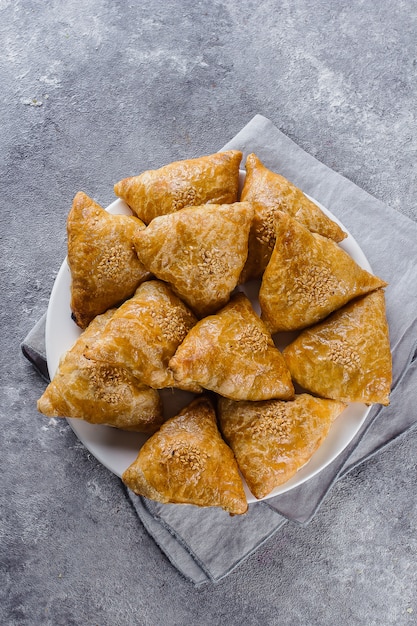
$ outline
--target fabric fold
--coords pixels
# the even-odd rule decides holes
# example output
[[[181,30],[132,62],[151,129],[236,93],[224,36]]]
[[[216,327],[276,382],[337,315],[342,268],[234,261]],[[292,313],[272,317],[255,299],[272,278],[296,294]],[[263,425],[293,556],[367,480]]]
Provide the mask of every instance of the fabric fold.
[[[174,567],[196,586],[221,580],[253,553],[288,521],[303,525],[307,524],[317,512],[335,481],[409,431],[417,422],[414,394],[417,382],[417,309],[417,285],[415,279],[417,267],[417,224],[372,196],[307,153],[279,130],[271,121],[257,114],[239,133],[221,149],[242,149],[244,157],[253,152],[271,169],[283,175],[332,212],[342,223],[356,240],[372,266],[374,273],[389,283],[386,292],[387,313],[393,358],[393,386],[390,406],[374,405],[356,436],[336,459],[310,480],[283,494],[251,505],[246,516],[229,517],[223,510],[203,509],[189,505],[164,505],[144,499],[125,490],[141,522]],[[44,379],[48,379],[44,341],[45,316],[43,315],[21,345],[22,351]]]
[[[217,582],[234,570],[242,561],[242,553],[247,558],[252,554],[287,521],[262,502],[250,505],[248,513],[243,516],[233,517],[226,515],[219,509],[206,510],[190,505],[165,505],[141,498],[130,492],[129,495],[139,516],[147,522],[148,528],[160,538],[165,530],[164,543],[159,545],[171,562],[176,564],[184,576],[198,585],[205,581],[203,573],[207,580]],[[196,576],[195,569],[197,565],[200,569]],[[193,560],[190,568],[189,557]],[[183,566],[187,558],[187,567]],[[194,576],[190,575],[193,570]]]
[[[47,361],[45,345],[45,336],[46,314],[45,312],[29,332],[27,336],[20,346],[23,354],[32,364],[35,369],[47,383],[50,379],[47,365]]]

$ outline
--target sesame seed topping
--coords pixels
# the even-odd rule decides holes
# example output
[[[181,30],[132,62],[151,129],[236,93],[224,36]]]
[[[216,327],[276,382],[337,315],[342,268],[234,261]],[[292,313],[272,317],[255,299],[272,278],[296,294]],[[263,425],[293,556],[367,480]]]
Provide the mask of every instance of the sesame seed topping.
[[[121,399],[120,391],[115,389],[127,382],[127,374],[124,369],[117,367],[111,367],[104,363],[100,364],[96,362],[89,362],[84,371],[85,371],[91,384],[94,388],[97,399],[113,404],[118,403]]]
[[[182,190],[176,190],[174,195],[172,199],[172,208],[175,212],[187,206],[194,206],[200,203],[199,194],[195,188],[190,187]]]
[[[272,252],[275,242],[275,231],[274,222],[276,210],[272,207],[265,207],[262,213],[262,217],[261,222],[257,224],[256,231],[256,238],[259,243],[267,246]]]
[[[254,420],[251,425],[251,429],[253,436],[257,437],[272,436],[281,439],[288,437],[291,427],[291,421],[286,411],[285,404],[277,403],[262,409],[262,412],[257,415],[257,419]]]
[[[267,351],[270,341],[268,335],[261,330],[258,326],[252,325],[246,325],[237,335],[236,339],[239,343],[239,347],[248,351],[255,353],[261,353]]]
[[[155,326],[158,326],[163,337],[166,341],[178,344],[182,342],[189,330],[193,324],[191,317],[191,315],[187,315],[180,307],[166,307],[166,309],[162,311],[151,311],[150,315],[151,315]]]
[[[224,274],[227,270],[227,264],[224,259],[224,252],[222,252],[216,248],[210,249],[203,249],[199,251],[196,266],[201,277],[206,277]]]
[[[333,363],[340,365],[350,372],[360,368],[360,356],[352,347],[342,340],[338,341],[332,341],[329,348],[328,357]]]
[[[304,304],[308,304],[314,306],[325,306],[330,295],[334,294],[338,286],[338,282],[336,278],[329,267],[323,265],[321,266],[310,266],[304,268],[304,272],[294,279],[295,284],[291,294],[288,294],[288,304],[291,305],[299,303]]]
[[[204,468],[209,457],[208,453],[184,441],[174,442],[171,446],[164,447],[163,454],[174,462],[188,467],[195,472],[201,472]]]
[[[122,268],[126,266],[129,261],[133,251],[120,244],[116,244],[109,248],[106,252],[105,256],[102,257],[96,268],[96,275],[100,281],[107,278],[115,280],[117,278]]]

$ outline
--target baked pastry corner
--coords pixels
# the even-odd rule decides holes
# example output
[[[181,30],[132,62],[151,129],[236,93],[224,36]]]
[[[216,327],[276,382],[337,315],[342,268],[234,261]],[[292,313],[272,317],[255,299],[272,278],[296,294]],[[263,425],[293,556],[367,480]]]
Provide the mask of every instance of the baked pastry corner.
[[[123,472],[122,481],[135,493],[163,503],[191,504],[201,507],[220,507],[234,515],[244,514],[248,507],[243,485],[233,453],[222,438],[218,430],[214,408],[209,398],[203,396],[194,400],[174,417],[165,422],[158,432],[151,436],[140,449],[137,459]]]

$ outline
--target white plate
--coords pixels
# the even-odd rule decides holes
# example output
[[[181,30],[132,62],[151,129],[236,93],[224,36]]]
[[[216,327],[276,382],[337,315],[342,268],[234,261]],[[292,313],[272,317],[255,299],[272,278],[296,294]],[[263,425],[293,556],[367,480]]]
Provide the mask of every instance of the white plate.
[[[120,477],[125,469],[134,461],[147,436],[142,434],[127,432],[100,425],[93,425],[78,419],[70,418],[68,422],[82,443],[105,467]],[[70,300],[70,273],[66,258],[58,273],[52,290],[47,313],[46,328],[46,349],[48,369],[52,379],[57,369],[60,358],[73,344],[79,336],[81,331],[71,319]],[[366,418],[370,408],[361,403],[351,403],[334,422],[326,439],[307,464],[302,467],[289,481],[273,490],[266,498],[281,494],[297,486],[313,477],[335,459],[349,443],[358,431]],[[161,390],[166,416],[172,416],[189,401],[192,396],[181,391]],[[340,245],[359,265],[370,272],[372,270],[364,254],[355,239],[348,232],[348,236]],[[112,203],[107,209],[111,214],[131,214],[129,207],[120,199]],[[259,311],[256,295],[256,284],[251,282],[241,288],[253,302],[255,310]],[[347,230],[335,216],[318,202],[311,198],[318,206],[347,232]],[[257,501],[244,484],[248,502]],[[245,173],[241,172],[240,182],[242,186]],[[284,345],[281,340],[279,347]]]

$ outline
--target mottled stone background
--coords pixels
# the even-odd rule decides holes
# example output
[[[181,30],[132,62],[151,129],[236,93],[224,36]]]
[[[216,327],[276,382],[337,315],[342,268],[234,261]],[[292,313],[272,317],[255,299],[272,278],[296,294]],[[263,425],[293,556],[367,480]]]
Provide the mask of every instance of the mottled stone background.
[[[416,432],[411,432],[339,482],[307,528],[288,524],[223,582],[196,590],[170,565],[138,521],[118,481],[85,450],[64,421],[44,419],[35,409],[45,385],[20,354],[19,343],[47,307],[50,290],[65,253],[65,221],[74,193],[83,190],[105,206],[114,199],[112,185],[118,179],[167,162],[216,151],[258,112],[268,117],[300,146],[398,211],[417,220],[416,197],[417,6],[414,0],[329,2],[322,0],[200,1],[147,0],[129,3],[118,0],[64,1],[0,0],[0,86],[1,204],[0,208],[1,352],[0,624],[13,625],[238,625],[393,625],[417,623],[416,521]]]

